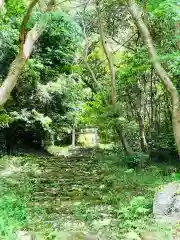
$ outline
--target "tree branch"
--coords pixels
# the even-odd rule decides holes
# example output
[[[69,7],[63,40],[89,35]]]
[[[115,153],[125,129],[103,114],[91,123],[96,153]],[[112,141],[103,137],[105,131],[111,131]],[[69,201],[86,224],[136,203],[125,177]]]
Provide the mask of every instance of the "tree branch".
[[[88,47],[89,47],[87,34],[86,32],[86,28],[84,20],[85,11],[88,3],[90,1],[88,0],[84,6],[83,12],[83,16],[82,17],[80,13],[79,16],[80,16],[83,28],[83,32],[85,40],[85,44],[84,53],[83,60],[86,66],[86,67],[91,75],[92,78],[95,83],[100,91],[102,92],[101,86],[97,80],[93,70],[92,69],[87,60],[88,52]]]
[[[37,4],[38,0],[33,0],[30,4],[28,8],[27,12],[23,19],[21,27],[20,35],[19,40],[20,38],[20,55],[23,55],[23,47],[25,40],[25,26],[27,23],[32,13],[33,7]]]
[[[136,51],[132,48],[127,46],[126,44],[129,42],[130,42],[130,40],[138,33],[134,33],[133,35],[122,44],[118,47],[118,49],[113,52],[113,54],[117,52],[120,48],[124,46],[124,47],[133,51],[134,52]],[[118,44],[120,44],[120,42],[113,37],[112,36],[112,40],[116,42]]]
[[[45,4],[44,0],[39,0],[38,4],[41,11],[41,12],[45,12],[46,10],[46,2]]]
[[[56,0],[50,0],[47,5],[47,6],[46,12],[53,11],[51,10],[55,7],[56,3]]]

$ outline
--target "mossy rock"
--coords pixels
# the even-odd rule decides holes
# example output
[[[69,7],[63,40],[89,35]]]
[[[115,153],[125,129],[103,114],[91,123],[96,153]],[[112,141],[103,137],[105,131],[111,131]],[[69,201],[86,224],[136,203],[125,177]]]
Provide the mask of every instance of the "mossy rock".
[[[153,208],[153,212],[156,218],[159,219],[171,222],[172,223],[176,223],[180,221],[180,182],[171,182],[163,187],[163,189],[156,194],[154,199]]]

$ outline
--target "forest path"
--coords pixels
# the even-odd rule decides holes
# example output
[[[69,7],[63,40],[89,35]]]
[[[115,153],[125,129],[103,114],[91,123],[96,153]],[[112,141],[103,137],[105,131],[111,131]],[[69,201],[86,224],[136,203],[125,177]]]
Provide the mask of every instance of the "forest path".
[[[94,149],[79,149],[72,152],[69,157],[47,157],[29,158],[28,163],[31,170],[26,173],[29,184],[32,188],[32,192],[29,205],[29,208],[36,208],[40,210],[39,218],[35,216],[36,226],[36,231],[41,231],[42,228],[52,228],[61,231],[89,231],[90,227],[93,231],[94,225],[99,228],[109,225],[112,219],[112,207],[108,204],[104,202],[103,198],[107,190],[103,182],[104,174],[97,157],[100,156]],[[34,223],[32,223],[32,228],[34,228]]]
[[[12,221],[19,219],[18,226],[29,231],[37,232],[41,235],[48,236],[52,233],[55,234],[62,234],[62,232],[87,232],[92,231],[101,235],[102,233],[106,235],[107,239],[119,239],[119,236],[131,229],[141,229],[151,215],[152,207],[152,203],[156,187],[172,180],[172,176],[165,176],[161,175],[161,170],[154,166],[136,171],[124,167],[120,163],[120,155],[113,152],[90,149],[80,149],[67,157],[59,156],[34,156],[30,155],[17,157],[9,156],[1,158],[0,171],[0,184],[2,201],[8,202],[4,212],[5,216],[9,215]],[[135,219],[134,214],[139,207],[145,209],[145,212],[140,212]],[[56,238],[46,237],[41,239],[64,239],[58,236]],[[18,206],[15,211],[13,203]]]

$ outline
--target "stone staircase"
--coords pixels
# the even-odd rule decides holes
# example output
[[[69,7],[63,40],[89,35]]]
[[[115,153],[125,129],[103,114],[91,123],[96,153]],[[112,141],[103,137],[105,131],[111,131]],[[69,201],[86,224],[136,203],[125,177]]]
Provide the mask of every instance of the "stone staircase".
[[[101,172],[100,168],[96,162],[94,155],[94,149],[73,149],[68,157],[42,157],[35,160],[34,164],[36,164],[39,172],[40,172],[38,176],[35,172],[33,176],[32,172],[28,177],[33,186],[33,192],[31,200],[32,204],[41,205],[41,207],[52,214],[54,213],[71,211],[71,209],[68,209],[67,205],[78,201],[98,202],[101,198],[101,194],[97,193],[97,191],[92,192],[92,187],[97,188],[97,182],[101,182]]]

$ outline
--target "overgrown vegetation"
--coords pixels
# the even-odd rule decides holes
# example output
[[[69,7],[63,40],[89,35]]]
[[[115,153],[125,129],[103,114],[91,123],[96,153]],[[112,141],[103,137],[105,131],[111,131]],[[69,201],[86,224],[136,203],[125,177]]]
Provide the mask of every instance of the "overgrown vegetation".
[[[117,154],[103,155],[99,153],[92,158],[87,158],[81,157],[78,161],[73,158],[65,161],[56,157],[34,157],[30,156],[18,157],[5,157],[1,159],[1,182],[0,213],[0,222],[1,238],[10,236],[19,229],[24,229],[38,233],[40,239],[44,237],[48,239],[54,239],[52,235],[60,236],[61,232],[65,232],[76,231],[80,233],[82,231],[93,231],[101,233],[105,231],[105,235],[110,236],[114,239],[118,239],[131,230],[135,230],[140,233],[150,222],[153,227],[152,208],[152,202],[156,189],[163,184],[177,178],[177,175],[169,174],[164,177],[162,169],[156,166],[151,166],[151,168],[135,170],[123,167],[122,159]],[[4,167],[2,164],[4,160]]]
[[[129,0],[119,1],[99,0],[87,1],[31,0],[0,0],[0,159],[1,173],[0,185],[1,189],[0,202],[0,235],[2,239],[16,238],[18,229],[36,232],[39,239],[47,239],[62,238],[62,232],[77,230],[77,239],[83,238],[82,231],[93,231],[106,234],[107,238],[117,239],[122,238],[129,230],[139,233],[148,226],[153,225],[152,202],[156,189],[166,183],[178,179],[180,147],[180,137],[179,60],[180,36],[179,23],[179,6],[176,0],[159,0],[143,1]],[[98,130],[98,135],[88,130],[92,128]]]

